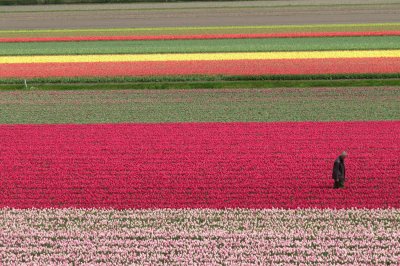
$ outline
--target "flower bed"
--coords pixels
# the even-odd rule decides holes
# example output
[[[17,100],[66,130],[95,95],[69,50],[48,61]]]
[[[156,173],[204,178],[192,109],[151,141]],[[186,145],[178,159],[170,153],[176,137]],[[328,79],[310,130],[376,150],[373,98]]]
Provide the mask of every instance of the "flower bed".
[[[398,220],[400,211],[395,209],[381,210],[314,210],[310,209],[298,210],[251,210],[239,209],[217,210],[129,210],[124,211],[67,209],[26,210],[0,209],[0,215],[7,218],[0,223],[0,243],[0,259],[5,265],[26,264],[98,264],[139,265],[150,264],[154,265],[177,264],[232,264],[295,265],[299,264],[338,265],[397,265],[400,259],[400,224]]]
[[[322,59],[262,60],[250,60],[178,61],[134,62],[110,62],[76,63],[40,63],[18,64],[0,64],[0,77],[7,78],[62,77],[104,77],[127,76],[154,76],[177,75],[192,75],[196,74],[209,75],[217,75],[221,74],[230,75],[302,75],[325,74],[367,74],[390,73],[398,73],[400,68],[400,57],[398,58],[368,58]]]
[[[18,125],[0,126],[0,142],[2,153],[0,199],[1,207],[31,208],[67,207],[102,208],[235,208],[239,207],[248,208],[379,208],[400,207],[399,179],[400,165],[399,160],[400,144],[397,140],[400,130],[400,122],[343,122],[305,123],[193,123],[171,124],[114,124],[92,125]],[[332,189],[333,182],[331,176],[333,161],[343,149],[349,152],[346,188],[340,191]]]

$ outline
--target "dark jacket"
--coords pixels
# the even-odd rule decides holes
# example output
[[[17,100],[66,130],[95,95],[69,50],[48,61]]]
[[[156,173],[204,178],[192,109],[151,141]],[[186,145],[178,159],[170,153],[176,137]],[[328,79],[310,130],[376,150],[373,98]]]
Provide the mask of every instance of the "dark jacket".
[[[335,161],[334,163],[332,177],[334,179],[345,180],[345,167],[344,160],[339,156]]]

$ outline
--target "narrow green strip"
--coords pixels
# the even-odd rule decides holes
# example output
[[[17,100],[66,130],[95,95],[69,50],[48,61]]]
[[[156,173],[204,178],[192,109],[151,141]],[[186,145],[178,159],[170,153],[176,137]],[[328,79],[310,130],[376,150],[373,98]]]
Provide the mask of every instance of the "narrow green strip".
[[[17,83],[11,84],[0,84],[0,90],[21,90],[25,91],[48,90],[119,90],[123,89],[138,90],[154,90],[161,89],[165,90],[174,89],[218,89],[259,88],[305,88],[328,87],[350,87],[395,86],[400,87],[400,79],[368,79],[354,80],[351,79],[347,80],[253,80],[231,81],[203,81],[181,82],[177,81],[159,82],[129,82],[115,83],[111,82],[107,83],[78,83],[74,82],[70,83],[45,83],[28,81],[27,87],[22,80]]]
[[[373,50],[400,49],[400,36],[386,36],[384,37],[348,37],[320,38],[256,39],[228,39],[206,40],[182,40],[160,41],[105,41],[83,42],[59,42],[37,43],[0,43],[0,56],[23,55],[74,55],[97,54],[142,54],[165,53],[186,53],[219,52],[247,52],[280,51],[317,51],[340,50]]]
[[[275,81],[292,81],[296,82],[317,81],[326,81],[331,82],[335,81],[350,80],[350,83],[356,80],[377,80],[380,82],[386,82],[400,79],[400,73],[394,73],[390,74],[342,74],[306,75],[271,75],[243,76],[213,75],[195,75],[173,76],[150,76],[136,77],[132,76],[122,77],[61,77],[39,78],[25,79],[30,84],[85,84],[120,83],[142,83],[146,85],[146,83],[157,83],[178,82],[182,83],[195,82],[226,82],[249,81],[264,81],[268,82]],[[24,79],[14,78],[0,78],[0,84],[7,85],[20,85],[24,84]]]

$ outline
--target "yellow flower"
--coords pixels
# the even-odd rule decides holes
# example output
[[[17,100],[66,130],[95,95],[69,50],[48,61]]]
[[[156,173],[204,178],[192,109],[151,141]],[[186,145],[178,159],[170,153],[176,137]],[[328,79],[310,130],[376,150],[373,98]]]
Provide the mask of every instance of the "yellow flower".
[[[0,64],[23,63],[63,63],[86,62],[133,62],[156,61],[180,61],[215,60],[257,60],[292,59],[312,59],[335,58],[372,58],[379,57],[383,58],[396,57],[400,57],[400,50],[356,50],[354,51],[318,51],[286,52],[256,52],[234,53],[208,53],[178,54],[145,54],[91,55],[75,55],[37,56],[4,56],[0,57]]]

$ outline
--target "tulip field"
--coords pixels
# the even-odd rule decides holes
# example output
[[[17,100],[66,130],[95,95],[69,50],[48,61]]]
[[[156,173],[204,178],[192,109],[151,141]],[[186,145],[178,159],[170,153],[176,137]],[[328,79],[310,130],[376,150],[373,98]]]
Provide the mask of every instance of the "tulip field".
[[[95,264],[105,265],[146,264],[161,265],[170,264],[189,265],[198,263],[205,264],[310,265],[398,265],[400,244],[398,240],[400,236],[399,210],[376,209],[372,210],[354,209],[349,210],[313,209],[286,210],[280,209],[234,209],[226,210],[204,209],[178,209],[132,210],[115,211],[102,209],[49,209],[45,211],[34,209],[17,210],[13,209],[1,209],[0,214],[4,219],[0,220],[0,225],[3,229],[0,239],[3,246],[1,250],[4,255],[5,245],[10,253],[3,256],[3,264],[12,264],[16,261],[26,264],[34,260],[36,264]]]
[[[49,208],[54,207],[135,209],[160,208],[310,208],[400,208],[399,180],[400,162],[398,155],[400,151],[400,122],[374,122],[222,123],[142,124],[52,125],[19,125],[3,126],[0,130],[3,161],[1,170],[9,175],[1,179],[4,192],[0,197],[1,207],[34,208]],[[348,182],[349,189],[341,191],[332,190],[331,169],[333,157],[340,152],[340,147],[345,147],[349,152],[357,154],[357,158],[349,160],[349,175],[353,176]],[[374,154],[385,154],[371,160]]]
[[[383,24],[334,26],[326,25],[283,26],[225,27],[205,27],[129,29],[103,30],[62,30],[4,31],[0,32],[0,78],[40,78],[63,77],[103,77],[146,76],[195,75],[272,75],[370,74],[398,74],[400,66],[400,23]]]
[[[400,23],[335,24],[204,26],[128,28],[14,29],[0,31],[0,265],[400,265]],[[334,161],[342,151],[347,151],[345,188],[333,189],[332,169]]]

